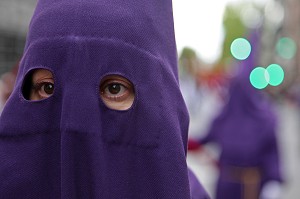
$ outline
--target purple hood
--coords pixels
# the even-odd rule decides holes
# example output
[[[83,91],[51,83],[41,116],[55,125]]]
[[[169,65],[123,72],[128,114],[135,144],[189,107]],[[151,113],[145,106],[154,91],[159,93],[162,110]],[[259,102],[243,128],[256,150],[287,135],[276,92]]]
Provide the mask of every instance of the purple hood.
[[[174,36],[172,6],[171,0],[140,0],[136,1],[110,0],[39,0],[30,25],[25,49],[14,90],[3,111],[0,120],[0,196],[6,198],[116,198],[129,199],[138,198],[149,199],[160,198],[181,199],[190,198],[190,192],[186,159],[186,146],[188,126],[188,114],[178,84],[176,44]],[[103,103],[99,94],[99,84],[103,76],[115,73],[124,76],[132,82],[135,90],[135,100],[131,108],[125,111],[112,110]],[[55,91],[51,97],[38,101],[29,101],[22,96],[22,84],[27,73],[36,68],[44,68],[52,71],[55,81]]]

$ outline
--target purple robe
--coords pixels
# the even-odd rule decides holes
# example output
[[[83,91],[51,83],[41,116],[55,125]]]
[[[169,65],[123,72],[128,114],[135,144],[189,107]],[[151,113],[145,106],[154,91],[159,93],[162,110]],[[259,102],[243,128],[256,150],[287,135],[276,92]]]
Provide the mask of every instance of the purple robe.
[[[257,198],[263,185],[267,182],[273,180],[278,181],[282,180],[276,134],[277,125],[276,116],[272,108],[271,103],[263,93],[250,85],[249,76],[250,72],[256,65],[258,56],[257,52],[259,35],[258,32],[254,32],[250,38],[252,46],[252,53],[245,61],[241,61],[236,75],[232,80],[229,87],[228,100],[220,114],[212,123],[208,134],[199,141],[203,144],[213,142],[217,144],[221,150],[219,161],[220,173],[217,184],[216,199],[241,199],[246,197],[253,198]]]
[[[109,0],[39,0],[30,25],[25,48],[14,90],[3,111],[0,120],[0,197],[5,198],[32,199],[36,198],[51,199],[63,198],[128,199],[186,199],[190,198],[190,189],[186,159],[186,147],[188,127],[188,114],[178,84],[177,58],[173,24],[172,5],[171,0],[141,0],[137,1]],[[135,94],[134,104],[128,110],[120,111],[109,109],[100,98],[99,85],[102,77],[113,74],[124,76],[133,83]],[[52,71],[55,82],[54,94],[46,99],[35,101],[26,100],[22,93],[24,79],[33,69],[43,68]]]

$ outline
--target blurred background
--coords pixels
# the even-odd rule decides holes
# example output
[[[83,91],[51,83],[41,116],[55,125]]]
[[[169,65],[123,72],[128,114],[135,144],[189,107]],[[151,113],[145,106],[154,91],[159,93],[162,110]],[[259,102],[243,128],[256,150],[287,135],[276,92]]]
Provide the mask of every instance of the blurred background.
[[[241,155],[236,152],[228,155],[229,151],[223,138],[219,138],[208,144],[205,142],[201,147],[201,140],[207,137],[220,121],[214,123],[215,119],[220,120],[220,116],[228,106],[232,94],[230,90],[233,79],[242,78],[259,93],[267,99],[277,120],[274,126],[278,151],[275,156],[279,159],[277,163],[280,169],[282,179],[280,189],[281,194],[275,195],[276,189],[271,190],[268,198],[280,198],[295,199],[299,198],[300,168],[299,100],[300,89],[299,76],[300,12],[300,0],[221,0],[217,2],[191,0],[187,1],[173,0],[175,27],[178,51],[180,79],[182,92],[188,107],[190,115],[189,139],[200,144],[200,148],[192,146],[188,152],[188,163],[213,198],[216,198],[216,184],[219,180],[224,160],[220,157],[223,151],[223,156],[229,157],[238,162]],[[249,51],[250,55],[246,58],[239,58],[234,51],[234,41],[239,38],[244,38],[248,40],[253,48]],[[267,69],[271,65],[281,66],[283,73],[264,74],[260,82],[250,81],[250,76],[255,77],[253,68]],[[259,39],[254,43],[250,37],[253,32],[259,32]],[[253,71],[245,77],[240,71],[245,69],[241,67],[247,67]],[[239,111],[239,117],[244,117],[244,121],[251,120],[246,112]],[[244,110],[245,102],[235,102],[235,107]],[[244,152],[243,157],[251,157],[241,146],[233,149]],[[232,139],[231,147],[241,145],[233,142],[243,142],[243,139]],[[244,135],[241,128],[231,128],[230,130]],[[259,107],[262,102],[260,98],[252,99]],[[259,130],[252,135],[257,137],[257,143],[262,141],[256,133],[260,133]],[[271,84],[271,76],[278,80],[276,84]],[[226,117],[233,118],[232,113],[227,110]],[[231,136],[224,128],[224,136]],[[245,146],[256,147],[245,141]],[[240,120],[236,119],[235,125],[238,126]],[[264,114],[261,110],[257,109],[258,114]],[[249,63],[249,59],[255,59],[255,62]],[[258,46],[256,52],[253,46]],[[271,166],[265,170],[272,170]],[[243,46],[241,51],[247,47]],[[226,124],[221,124],[226,128]]]
[[[212,127],[214,119],[218,117],[230,99],[230,94],[229,90],[232,80],[239,75],[242,67],[247,67],[252,70],[247,75],[242,77],[249,85],[268,100],[277,118],[276,123],[276,141],[278,145],[279,164],[282,172],[281,174],[284,182],[281,187],[281,198],[292,199],[299,199],[300,191],[298,187],[300,183],[300,159],[299,155],[300,145],[299,122],[300,82],[299,78],[300,60],[299,52],[300,36],[300,0],[224,0],[212,1],[190,0],[173,0],[174,19],[179,63],[180,86],[190,114],[189,140],[195,141],[201,146],[201,138],[206,136]],[[18,68],[18,63],[22,56],[29,22],[37,0],[0,0],[0,112],[13,87]],[[211,196],[215,198],[216,183],[220,174],[219,158],[223,147],[213,142],[188,151],[188,164],[198,177]],[[245,53],[246,46],[233,46],[239,37],[249,42],[251,48]],[[262,77],[253,72],[255,68],[264,69],[269,68]],[[253,32],[259,32],[258,41],[252,41],[250,37]],[[268,67],[273,64],[279,67],[279,72],[272,70]],[[250,58],[256,60],[251,64],[247,64]],[[255,101],[259,107],[262,101],[258,99]],[[244,53],[248,54],[242,58],[238,55]],[[255,51],[254,46],[258,46],[259,52]],[[242,117],[248,118],[246,113]]]

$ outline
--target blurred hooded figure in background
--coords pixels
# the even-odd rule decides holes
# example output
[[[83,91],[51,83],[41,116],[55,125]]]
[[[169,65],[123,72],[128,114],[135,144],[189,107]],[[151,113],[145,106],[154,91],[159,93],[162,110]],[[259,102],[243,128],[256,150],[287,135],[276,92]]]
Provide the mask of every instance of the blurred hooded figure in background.
[[[198,190],[196,197],[190,189],[189,176],[194,177],[188,170],[186,162],[186,147],[188,127],[188,113],[178,86],[177,56],[173,25],[172,0],[141,0],[137,1],[109,0],[39,0],[30,25],[24,53],[13,92],[6,104],[0,119],[0,194],[2,198],[104,198],[126,198],[130,199],[137,198],[149,199],[159,198],[182,199],[195,198],[204,199],[208,197],[198,181],[193,187]]]
[[[280,193],[282,180],[281,165],[278,148],[276,130],[277,132],[277,119],[270,102],[262,92],[257,90],[250,84],[249,77],[251,71],[256,66],[258,55],[259,31],[257,30],[250,35],[250,39],[252,46],[252,51],[250,56],[245,61],[241,61],[237,72],[230,82],[228,94],[229,98],[219,115],[213,121],[207,135],[199,140],[189,140],[189,149],[194,150],[197,148],[196,144],[201,145],[211,142],[216,143],[220,148],[220,156],[218,161],[219,171],[219,178],[217,182],[216,199],[255,199],[259,198],[264,199],[281,199]]]

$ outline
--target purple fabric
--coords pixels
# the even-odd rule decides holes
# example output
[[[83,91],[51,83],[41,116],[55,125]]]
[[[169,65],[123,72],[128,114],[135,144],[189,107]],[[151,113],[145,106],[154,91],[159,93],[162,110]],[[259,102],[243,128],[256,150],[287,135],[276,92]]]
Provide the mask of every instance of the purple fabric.
[[[250,37],[250,41],[252,45],[252,53],[245,61],[241,61],[236,76],[232,79],[229,90],[229,100],[218,117],[213,122],[207,136],[199,140],[203,144],[210,142],[215,142],[220,146],[221,152],[219,161],[220,169],[220,176],[217,185],[216,199],[220,199],[241,198],[244,187],[241,176],[244,175],[247,168],[254,169],[260,173],[260,181],[258,184],[258,191],[266,181],[273,180],[281,181],[282,180],[276,134],[277,125],[276,116],[271,106],[271,102],[264,96],[262,92],[251,86],[249,79],[250,71],[257,66],[258,52],[259,33],[255,31]]]
[[[113,0],[40,0],[31,21],[24,54],[14,90],[2,113],[0,121],[0,198],[102,198],[131,199],[178,198],[183,199],[190,198],[188,171],[186,163],[186,148],[188,125],[188,114],[178,85],[176,48],[173,27],[172,4],[171,0],[143,0],[135,1]],[[132,107],[125,111],[118,111],[107,108],[100,98],[99,85],[102,77],[109,74],[119,74],[130,80],[135,86],[135,100]],[[46,68],[53,72],[55,83],[55,91],[51,97],[38,101],[27,101],[22,95],[22,84],[27,73],[36,68]]]

